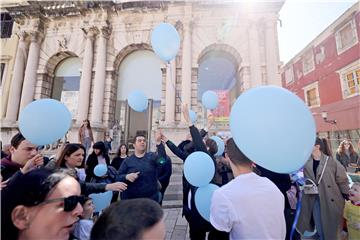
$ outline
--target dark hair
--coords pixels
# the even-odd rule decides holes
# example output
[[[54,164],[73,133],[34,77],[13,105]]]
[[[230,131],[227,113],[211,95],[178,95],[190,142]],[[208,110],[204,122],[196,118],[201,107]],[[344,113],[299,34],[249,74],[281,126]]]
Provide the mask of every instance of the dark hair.
[[[44,168],[36,169],[23,175],[21,174],[15,176],[9,183],[7,187],[2,190],[1,195],[1,220],[2,224],[1,231],[1,238],[10,240],[17,239],[19,231],[12,222],[11,216],[12,212],[16,206],[23,205],[28,207],[35,206],[43,202],[50,193],[60,181],[69,176],[74,177],[70,171],[64,170],[59,170],[55,172]]]
[[[81,149],[84,151],[84,156],[86,156],[86,151],[83,145],[75,143],[68,143],[70,144],[66,144],[59,157],[56,162],[56,167],[59,168],[67,168],[66,164],[65,163],[65,156],[69,156],[78,150]],[[85,157],[81,165],[81,167],[84,167],[85,161]]]
[[[104,142],[100,141],[97,142],[93,144],[93,149],[97,149],[100,150],[100,154],[103,155],[107,154],[106,148]]]
[[[323,150],[320,146],[320,149],[324,154],[328,156],[332,156],[332,155],[328,142],[325,138],[322,138],[322,144]]]
[[[12,146],[16,149],[17,149],[19,145],[20,145],[22,141],[26,140],[24,136],[19,132],[20,133],[18,133],[12,137],[11,142],[11,146]]]
[[[91,128],[90,121],[88,119],[86,119],[82,121],[86,121],[88,123],[87,128],[91,130]],[[81,128],[85,127],[83,122],[81,126],[80,128]]]
[[[126,150],[126,155],[128,155],[128,152],[129,150],[126,144],[121,144],[119,147],[117,152],[117,156],[119,156],[120,158],[121,154],[121,147],[124,146],[125,146]]]
[[[233,138],[230,138],[226,143],[226,152],[229,157],[231,162],[235,165],[247,166],[252,164],[252,161],[239,149],[235,143]]]
[[[135,144],[136,141],[138,137],[144,137],[146,141],[146,136],[143,134],[136,134],[136,136],[134,138],[133,143]]]
[[[143,232],[157,224],[163,218],[163,211],[158,203],[152,200],[143,198],[136,199],[119,201],[113,204],[103,212],[93,227],[91,233],[90,240],[95,240],[102,239],[106,240],[121,239],[141,239]]]
[[[217,143],[213,140],[213,139],[209,138],[205,140],[205,145],[209,148],[208,150],[211,156],[213,156],[217,153],[218,149]]]

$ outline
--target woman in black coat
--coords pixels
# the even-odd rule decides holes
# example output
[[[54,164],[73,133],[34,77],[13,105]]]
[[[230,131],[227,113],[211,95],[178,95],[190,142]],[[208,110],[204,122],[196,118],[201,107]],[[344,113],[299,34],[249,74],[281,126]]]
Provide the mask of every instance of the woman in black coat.
[[[93,151],[89,156],[86,163],[86,168],[85,173],[86,171],[86,177],[85,181],[89,183],[94,176],[95,178],[94,172],[93,172],[95,167],[99,164],[103,164],[110,165],[110,159],[107,153],[105,145],[102,141],[98,141],[100,142],[96,142],[93,146]]]

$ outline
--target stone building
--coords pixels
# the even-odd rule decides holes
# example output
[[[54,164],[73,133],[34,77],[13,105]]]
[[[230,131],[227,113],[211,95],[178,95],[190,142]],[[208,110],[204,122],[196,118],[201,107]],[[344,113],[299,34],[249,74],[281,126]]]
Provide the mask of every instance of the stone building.
[[[278,13],[284,1],[265,2],[229,1],[119,1],[12,1],[2,4],[1,12],[11,17],[15,22],[10,38],[0,40],[3,51],[5,42],[16,46],[12,53],[1,53],[1,62],[6,70],[2,82],[1,132],[3,141],[7,142],[16,130],[19,113],[27,104],[36,99],[45,98],[58,99],[68,106],[73,115],[73,125],[67,136],[67,140],[77,142],[77,130],[84,119],[90,119],[97,140],[102,140],[107,131],[113,136],[115,148],[120,142],[130,142],[137,131],[141,131],[151,137],[151,130],[162,128],[169,138],[176,142],[185,137],[188,128],[183,124],[181,113],[181,104],[188,103],[197,114],[199,125],[204,124],[207,113],[200,104],[202,93],[207,90],[216,90],[221,98],[221,110],[216,110],[217,123],[213,130],[228,130],[227,120],[231,104],[244,90],[261,85],[281,85],[277,33]],[[150,40],[152,29],[162,21],[174,25],[181,37],[181,46],[177,57],[168,64],[163,63],[152,51]],[[143,113],[136,113],[129,109],[126,101],[128,92],[136,89],[143,90],[149,99],[149,109]]]

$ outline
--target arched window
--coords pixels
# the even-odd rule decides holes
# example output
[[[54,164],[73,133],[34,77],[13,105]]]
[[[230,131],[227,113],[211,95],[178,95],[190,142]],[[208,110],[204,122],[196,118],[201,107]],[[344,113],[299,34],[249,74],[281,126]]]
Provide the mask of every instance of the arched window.
[[[56,68],[52,94],[52,98],[60,101],[66,105],[72,114],[72,119],[76,118],[77,113],[79,92],[80,84],[80,75],[81,63],[79,57],[70,57],[60,62]]]
[[[129,143],[137,133],[141,133],[149,137],[151,126],[159,122],[160,114],[160,105],[162,89],[162,82],[161,61],[152,51],[146,50],[137,50],[126,56],[119,67],[118,76],[117,98],[115,114],[115,120],[119,127],[119,136],[113,136],[115,146],[121,142]],[[139,113],[129,109],[127,102],[127,98],[130,92],[135,90],[140,90],[146,95],[149,100],[149,106],[146,112]]]
[[[218,107],[212,111],[216,121],[219,126],[223,124],[226,125],[228,124],[231,106],[232,98],[236,97],[236,86],[238,81],[237,78],[237,67],[234,61],[234,57],[224,52],[218,51],[213,51],[206,54],[201,60],[199,65],[198,82],[198,101],[201,107],[201,100],[203,93],[209,90],[216,92],[218,96],[219,102]],[[202,112],[200,121],[205,120],[207,113],[203,107]]]

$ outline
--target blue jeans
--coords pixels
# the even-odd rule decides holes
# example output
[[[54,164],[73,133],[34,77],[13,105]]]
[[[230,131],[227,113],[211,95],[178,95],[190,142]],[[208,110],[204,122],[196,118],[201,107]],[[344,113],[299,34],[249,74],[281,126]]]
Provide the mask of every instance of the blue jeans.
[[[313,212],[313,218],[315,223],[315,227],[320,240],[325,240],[324,237],[322,224],[321,219],[320,202],[320,200],[318,196],[317,198],[314,205]]]

